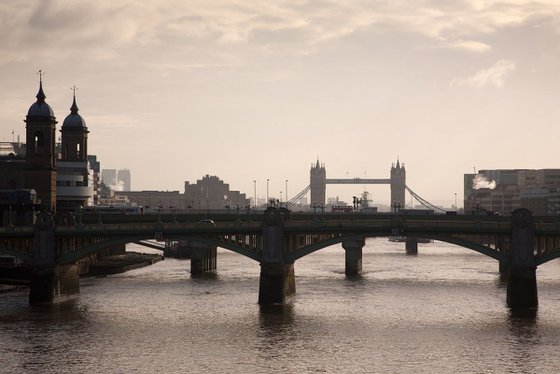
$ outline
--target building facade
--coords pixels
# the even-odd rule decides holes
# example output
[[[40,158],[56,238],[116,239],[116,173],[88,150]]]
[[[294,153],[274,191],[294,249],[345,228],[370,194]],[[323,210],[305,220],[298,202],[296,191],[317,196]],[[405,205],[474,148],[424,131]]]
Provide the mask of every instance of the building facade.
[[[560,169],[500,169],[498,170],[480,170],[477,174],[464,174],[464,199],[465,213],[483,214],[499,214],[508,215],[516,209],[523,208],[531,210],[534,215],[560,215]]]

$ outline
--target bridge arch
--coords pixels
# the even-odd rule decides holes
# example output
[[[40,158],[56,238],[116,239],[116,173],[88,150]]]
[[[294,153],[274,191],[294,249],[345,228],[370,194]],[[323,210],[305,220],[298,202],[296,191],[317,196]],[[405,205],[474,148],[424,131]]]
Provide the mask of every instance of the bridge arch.
[[[354,239],[380,237],[389,237],[385,234],[381,234],[378,232],[373,233],[368,233],[357,235],[339,236],[310,244],[295,251],[286,256],[286,262],[294,262],[299,259],[312,253],[330,246],[341,243],[345,240]],[[508,258],[496,250],[474,242],[452,236],[432,234],[423,234],[417,236],[422,238],[436,240],[445,242],[469,249],[487,256],[499,261],[508,261]],[[554,258],[560,257],[560,252],[558,252]],[[415,237],[416,235],[410,235]],[[552,258],[546,260],[551,260]]]
[[[0,247],[0,252],[13,256],[27,263],[34,261],[34,257],[31,255],[16,248],[8,247]]]
[[[114,238],[101,241],[87,245],[76,250],[61,256],[57,260],[57,264],[67,264],[74,263],[81,259],[98,252],[111,246],[137,242],[143,240],[153,239],[153,235],[136,235],[134,236],[128,236],[125,238]],[[230,242],[227,242],[212,238],[190,237],[177,237],[171,236],[167,239],[178,240],[195,240],[198,242],[212,246],[217,246],[239,254],[259,262],[260,260],[260,255],[256,252]]]

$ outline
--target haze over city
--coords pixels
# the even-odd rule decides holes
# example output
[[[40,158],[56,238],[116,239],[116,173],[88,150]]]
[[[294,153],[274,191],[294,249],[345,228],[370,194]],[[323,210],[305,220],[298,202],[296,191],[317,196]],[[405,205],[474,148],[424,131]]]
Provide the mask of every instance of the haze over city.
[[[6,141],[25,134],[24,117],[38,90],[38,69],[44,70],[43,85],[48,102],[60,123],[70,111],[73,85],[77,85],[77,103],[90,131],[89,153],[97,155],[104,168],[130,168],[135,189],[182,190],[184,180],[196,181],[206,174],[216,175],[236,189],[253,196],[253,180],[257,181],[258,196],[263,196],[269,178],[271,195],[278,196],[288,179],[290,196],[309,185],[309,166],[318,159],[326,165],[328,177],[388,178],[390,166],[399,158],[407,167],[407,184],[430,202],[450,205],[456,192],[462,200],[464,173],[493,168],[558,168],[555,152],[560,111],[554,94],[560,85],[557,69],[560,55],[560,4],[556,1],[469,1],[441,2],[294,1],[278,3],[239,1],[93,1],[7,1],[0,3],[0,73],[1,89],[0,140]],[[329,186],[327,196],[339,195],[346,200],[363,188]],[[388,202],[389,189],[385,186],[367,186],[375,202]]]

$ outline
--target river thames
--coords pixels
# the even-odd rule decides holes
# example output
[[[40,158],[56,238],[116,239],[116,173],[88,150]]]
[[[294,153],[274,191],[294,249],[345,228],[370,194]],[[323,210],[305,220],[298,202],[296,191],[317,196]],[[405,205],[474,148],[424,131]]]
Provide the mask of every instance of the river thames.
[[[363,275],[348,279],[344,274],[344,252],[340,246],[333,246],[299,260],[295,263],[296,295],[283,307],[262,309],[257,305],[260,269],[258,263],[224,250],[219,250],[217,273],[199,278],[191,279],[188,260],[167,259],[154,265],[113,276],[81,279],[81,295],[75,301],[55,306],[30,306],[25,292],[0,295],[0,373],[389,373],[556,373],[559,366],[557,356],[560,349],[560,264],[558,260],[540,266],[537,272],[540,305],[536,313],[513,314],[506,306],[506,284],[498,274],[498,262],[474,252],[441,242],[420,244],[418,256],[405,256],[404,245],[380,238],[367,240],[363,253]]]

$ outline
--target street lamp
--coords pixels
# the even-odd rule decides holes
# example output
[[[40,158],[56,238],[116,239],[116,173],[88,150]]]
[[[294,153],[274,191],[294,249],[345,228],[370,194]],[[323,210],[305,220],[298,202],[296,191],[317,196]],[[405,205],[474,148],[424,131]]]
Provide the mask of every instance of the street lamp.
[[[266,197],[266,203],[268,207],[269,201],[269,183],[270,179],[267,179]]]
[[[256,209],[257,207],[257,193],[256,180],[253,180],[254,184],[254,205]]]
[[[288,208],[288,200],[289,202],[288,193],[288,181],[286,178],[285,183],[285,194],[286,208]]]

